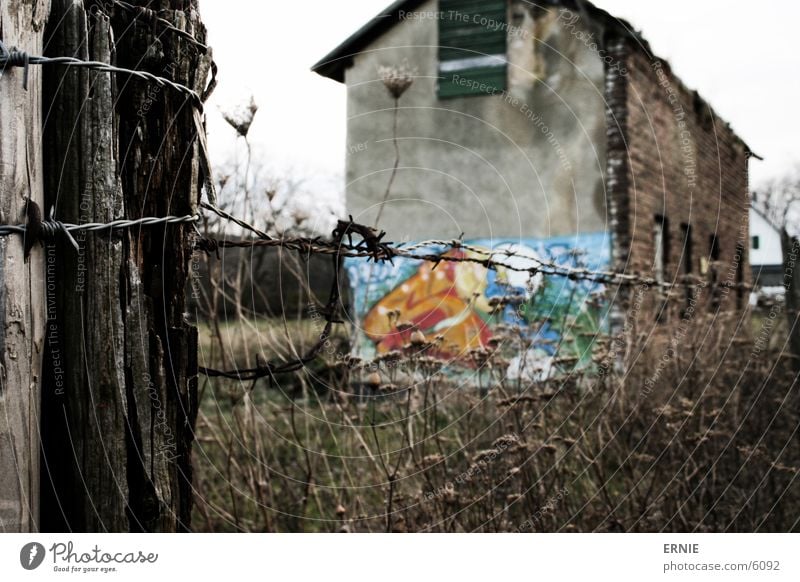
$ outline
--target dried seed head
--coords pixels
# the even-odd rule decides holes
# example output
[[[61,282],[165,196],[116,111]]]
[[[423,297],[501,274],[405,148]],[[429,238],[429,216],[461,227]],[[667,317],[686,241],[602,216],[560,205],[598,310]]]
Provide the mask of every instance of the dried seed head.
[[[507,434],[500,437],[494,441],[492,446],[497,449],[504,449],[509,447],[519,442],[519,437],[515,434]]]
[[[230,110],[222,112],[223,117],[228,124],[235,129],[238,134],[242,137],[247,137],[250,128],[257,112],[258,106],[251,95],[249,103],[238,106]]]
[[[383,83],[389,92],[395,99],[399,99],[408,89],[413,83],[417,72],[416,68],[412,69],[408,64],[406,60],[402,65],[386,66],[382,66],[378,68],[378,73]]]
[[[372,388],[377,389],[381,384],[381,375],[377,372],[373,372],[367,376],[367,384]]]
[[[443,461],[444,457],[440,454],[433,454],[423,457],[423,466],[432,466],[437,464]]]

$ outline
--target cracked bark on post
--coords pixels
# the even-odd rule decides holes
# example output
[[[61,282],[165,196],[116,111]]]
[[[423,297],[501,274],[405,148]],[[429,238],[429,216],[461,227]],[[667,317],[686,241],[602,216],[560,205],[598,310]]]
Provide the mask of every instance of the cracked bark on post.
[[[64,342],[67,381],[65,395],[50,394],[44,402],[46,420],[45,455],[54,482],[44,497],[51,530],[104,531],[180,531],[188,528],[191,509],[191,449],[196,411],[196,329],[184,321],[186,287],[191,260],[190,226],[172,225],[119,231],[115,234],[84,235],[81,254],[65,244],[58,248],[59,277],[58,322]],[[60,219],[69,222],[108,221],[119,218],[195,214],[201,185],[194,108],[184,95],[122,75],[53,68],[46,80],[51,112],[46,125],[49,151],[46,157],[48,188]],[[107,14],[108,3],[54,0],[47,54],[68,54],[150,72],[202,91],[209,60],[187,41],[120,10]],[[204,41],[205,34],[194,1],[132,2],[167,11],[160,14]]]
[[[22,236],[0,237],[0,410],[0,532],[25,532],[37,530],[39,525],[39,415],[44,328],[43,251],[39,245],[33,247],[29,261],[24,261]],[[25,198],[29,197],[41,205],[43,201],[41,109],[42,72],[33,68],[29,71],[28,90],[23,89],[23,69],[7,69],[0,80],[0,222],[17,224],[23,221]],[[44,24],[49,8],[49,0],[3,0],[0,4],[0,38],[8,48],[15,47],[37,55],[42,49]]]

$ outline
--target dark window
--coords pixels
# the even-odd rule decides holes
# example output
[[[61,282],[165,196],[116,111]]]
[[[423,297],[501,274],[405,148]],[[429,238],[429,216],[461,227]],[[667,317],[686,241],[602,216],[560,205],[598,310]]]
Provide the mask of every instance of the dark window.
[[[656,280],[660,283],[664,282],[666,278],[666,273],[669,261],[669,236],[668,221],[664,216],[656,215],[654,222],[654,248],[655,252],[653,268]]]
[[[691,274],[693,270],[693,246],[691,225],[685,223],[681,225],[681,229],[683,238],[683,250],[682,254],[683,272],[687,275]]]
[[[716,234],[712,234],[709,238],[709,255],[711,261],[718,261],[720,257],[720,245],[719,240]]]
[[[697,283],[689,277],[693,271],[693,252],[692,229],[690,224],[682,223],[681,230],[683,239],[682,262],[683,267],[682,270],[685,277],[684,283],[685,285],[684,292],[686,305],[686,309],[690,308],[693,295],[693,286]],[[682,316],[686,313],[685,311]]]
[[[495,94],[504,91],[507,86],[507,0],[440,0],[439,37],[439,73],[438,96],[442,98]]]
[[[661,215],[656,215],[654,221],[654,261],[653,268],[655,280],[660,285],[659,294],[661,306],[657,309],[656,318],[658,322],[665,322],[667,318],[668,295],[666,287],[662,285],[666,282],[669,259],[669,231],[667,218]]]
[[[736,248],[735,259],[737,261],[736,270],[736,300],[737,310],[740,311],[744,309],[745,305],[744,274],[745,248],[742,244],[738,244]]]
[[[711,300],[709,305],[711,310],[715,312],[720,309],[721,301],[721,291],[719,287],[719,278],[718,267],[716,263],[720,258],[721,253],[719,239],[715,233],[709,236],[709,256],[711,263],[709,268],[711,287]]]
[[[751,248],[754,250],[759,250],[760,246],[760,237],[758,236],[754,236],[752,237]]]

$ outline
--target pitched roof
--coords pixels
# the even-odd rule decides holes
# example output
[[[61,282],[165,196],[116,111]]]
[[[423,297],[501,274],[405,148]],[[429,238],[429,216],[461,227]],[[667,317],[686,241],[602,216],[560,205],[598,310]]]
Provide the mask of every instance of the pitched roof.
[[[336,81],[343,82],[346,68],[351,64],[352,58],[400,21],[402,13],[412,12],[427,0],[397,0],[359,29],[318,62],[311,67],[312,71]],[[615,18],[605,11],[597,7],[587,0],[537,0],[536,6],[548,5],[561,6],[584,13],[595,21],[603,24],[606,29],[612,28],[619,33],[636,37],[643,48],[649,52],[649,46],[633,29],[631,25],[623,20]]]
[[[354,56],[364,49],[367,45],[387,31],[401,20],[400,15],[404,12],[411,12],[426,0],[397,0],[389,6],[354,33],[312,67],[312,71],[339,82],[344,82],[344,71],[350,64]]]
[[[401,21],[401,13],[414,11],[427,0],[397,0],[390,5],[349,37],[313,66],[311,70],[321,75],[341,83],[345,82],[345,71],[352,63],[353,58],[367,47],[372,42]],[[605,33],[611,32],[615,35],[634,39],[632,46],[652,59],[657,57],[652,53],[649,43],[624,19],[617,18],[587,0],[535,0],[521,0],[535,6],[559,6],[573,11],[598,24]],[[742,143],[748,152],[758,159],[762,159],[750,149],[744,141],[734,132],[735,138]],[[687,92],[692,93],[702,103],[708,105],[706,101],[696,92],[686,88]],[[667,72],[671,74],[671,68],[668,61],[659,58]],[[675,82],[685,88],[679,77],[673,75]]]

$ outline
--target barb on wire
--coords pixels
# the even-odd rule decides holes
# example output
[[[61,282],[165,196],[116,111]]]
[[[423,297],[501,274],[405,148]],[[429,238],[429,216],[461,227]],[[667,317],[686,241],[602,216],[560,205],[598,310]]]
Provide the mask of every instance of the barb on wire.
[[[382,242],[383,233],[370,233],[371,228],[341,220],[339,228],[346,227],[345,233],[362,234],[362,240],[356,244],[304,237],[264,238],[245,240],[218,239],[201,236],[196,242],[196,249],[208,253],[218,253],[218,249],[262,247],[278,247],[307,254],[316,254],[340,256],[344,258],[366,258],[378,261],[391,261],[396,257],[437,264],[444,263],[475,263],[491,270],[505,269],[510,271],[538,275],[563,277],[573,281],[584,281],[626,287],[642,285],[665,290],[706,286],[705,282],[697,278],[685,277],[675,282],[659,281],[655,278],[636,274],[611,271],[596,271],[585,268],[577,268],[544,261],[506,249],[488,250],[469,245],[459,240],[430,240],[406,247]],[[453,255],[448,252],[461,249],[470,251],[471,255]],[[753,287],[743,284],[729,286],[747,290]],[[433,247],[440,249],[435,252],[420,252]],[[517,260],[513,264],[507,261],[512,258]],[[235,222],[241,222],[231,218]]]
[[[29,66],[34,65],[58,65],[82,68],[103,72],[125,74],[146,81],[154,83],[162,87],[168,87],[188,97],[196,108],[203,110],[202,99],[194,90],[166,78],[155,75],[146,71],[128,69],[114,66],[100,61],[89,61],[67,56],[56,57],[34,56],[12,47],[9,51],[0,39],[0,72],[4,72],[7,67],[18,67],[23,68],[23,87],[27,89]]]
[[[218,377],[246,381],[297,371],[318,357],[330,335],[333,324],[342,322],[337,319],[341,271],[344,257],[357,257],[390,262],[396,257],[435,263],[446,262],[467,262],[480,264],[489,269],[505,268],[514,271],[565,277],[571,280],[582,280],[623,286],[644,285],[657,289],[708,287],[706,283],[684,279],[679,282],[659,282],[655,278],[609,271],[593,271],[549,263],[507,250],[490,251],[465,244],[461,239],[449,241],[441,240],[427,241],[405,247],[382,241],[386,233],[354,222],[351,215],[349,221],[340,220],[330,241],[306,237],[274,238],[214,206],[204,203],[203,207],[259,235],[258,239],[237,241],[200,237],[194,247],[207,253],[217,252],[221,248],[279,247],[309,254],[313,253],[331,256],[334,263],[334,278],[328,302],[322,310],[327,322],[318,342],[304,355],[288,362],[270,363],[253,368],[224,371],[203,367],[199,368],[200,373],[208,377]],[[498,257],[521,258],[534,262],[534,266],[526,267],[502,262]],[[471,251],[474,255],[448,255],[447,250],[462,249]],[[418,252],[429,247],[438,247],[446,249],[439,252]],[[751,288],[746,285],[724,284],[728,288]],[[357,242],[353,242],[353,235],[360,237]]]
[[[79,245],[71,234],[79,231],[94,232],[109,231],[133,228],[139,226],[150,226],[160,224],[196,223],[200,217],[196,215],[157,217],[145,217],[137,219],[120,219],[105,223],[88,223],[76,224],[64,223],[55,219],[54,214],[54,209],[51,209],[50,216],[47,220],[42,220],[41,211],[37,203],[30,199],[26,199],[26,223],[17,225],[0,225],[0,236],[8,236],[14,234],[23,235],[26,259],[35,242],[40,241],[53,240],[59,232],[64,235],[75,249],[79,251]]]

